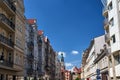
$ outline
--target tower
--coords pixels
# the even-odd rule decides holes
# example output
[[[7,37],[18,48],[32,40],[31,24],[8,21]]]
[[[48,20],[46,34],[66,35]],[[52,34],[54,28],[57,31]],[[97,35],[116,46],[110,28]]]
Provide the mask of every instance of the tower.
[[[61,68],[65,69],[64,61],[64,57],[62,52],[61,54]]]

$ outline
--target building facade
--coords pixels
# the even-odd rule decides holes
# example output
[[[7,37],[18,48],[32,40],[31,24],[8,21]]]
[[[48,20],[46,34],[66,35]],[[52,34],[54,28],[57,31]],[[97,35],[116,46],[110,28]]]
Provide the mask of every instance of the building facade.
[[[120,36],[119,38],[120,34],[120,0],[102,0],[103,6],[104,4],[103,13],[104,18],[105,16],[104,27],[106,35],[106,43],[110,46],[108,47],[112,50],[111,51],[108,57],[109,59],[109,69],[110,79],[112,80],[116,80],[120,79],[120,71],[119,73],[120,67]]]
[[[77,68],[75,65],[72,69],[71,73],[72,77],[72,79],[70,80],[74,80],[79,79],[80,80],[81,78],[81,68]]]
[[[55,64],[56,60],[56,53],[53,49],[48,38],[44,36],[43,31],[42,30],[38,30],[38,41],[37,39],[38,43],[38,76],[40,79],[51,80],[55,80],[56,66],[56,62]]]
[[[103,68],[99,67],[105,64],[103,64],[98,63],[97,65],[97,62],[94,62],[98,59],[99,55],[102,55],[101,49],[103,49],[103,47],[105,44],[105,36],[103,35],[104,36],[97,37],[92,40],[88,48],[84,51],[82,59],[82,64],[81,75],[82,79],[88,80],[92,80],[101,79],[102,70]],[[98,68],[100,70],[99,73],[97,72]],[[105,67],[106,69],[106,66]]]
[[[37,77],[38,79],[38,72],[37,67],[38,69],[37,65],[38,67],[38,52],[37,37],[37,24],[35,19],[27,19],[26,22],[27,23],[26,26],[26,37],[25,41],[26,39],[25,48],[25,55],[26,53],[25,60],[25,65],[24,70],[25,68],[24,74],[25,80],[30,79],[35,79],[36,80]]]
[[[56,71],[55,75],[56,73],[55,77],[55,80],[61,80],[61,67],[60,60],[58,58],[58,53],[56,53],[55,63],[56,65],[56,69],[55,67]]]
[[[4,80],[8,80],[10,79],[14,80],[18,80],[23,78],[24,64],[24,51],[25,35],[24,37],[25,33],[25,26],[24,9],[24,5],[23,0],[19,0],[15,1],[11,0],[0,0],[0,79]]]
[[[45,59],[44,57],[45,62],[44,67],[45,72],[43,78],[43,79],[50,80],[55,80],[55,57],[56,53],[55,52],[50,44],[50,42],[48,38],[46,37],[44,37],[44,41],[45,45],[44,49],[45,51],[44,55]]]
[[[94,65],[95,63],[97,68],[96,71],[97,76],[96,76],[99,80],[99,78],[103,80],[109,80],[109,76],[108,71],[109,73],[108,68],[108,56],[110,53],[110,52],[107,48],[107,47],[106,43],[100,51],[100,55],[99,53],[94,61]]]
[[[73,80],[72,77],[71,71],[65,70],[65,80]]]
[[[37,39],[38,43],[38,77],[42,80],[45,74],[45,68],[44,70],[45,66],[45,40],[44,42],[45,39],[44,34],[42,30],[38,30],[38,41]]]

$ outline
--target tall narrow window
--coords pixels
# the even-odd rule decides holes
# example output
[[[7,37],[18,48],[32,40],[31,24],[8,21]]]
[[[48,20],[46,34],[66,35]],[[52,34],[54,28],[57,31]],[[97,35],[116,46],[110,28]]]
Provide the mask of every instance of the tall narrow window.
[[[9,53],[8,60],[10,63],[12,61],[12,57],[11,53]]]
[[[112,38],[112,42],[115,43],[116,41],[115,35],[113,35]]]
[[[11,42],[12,40],[12,35],[10,33],[9,38]]]

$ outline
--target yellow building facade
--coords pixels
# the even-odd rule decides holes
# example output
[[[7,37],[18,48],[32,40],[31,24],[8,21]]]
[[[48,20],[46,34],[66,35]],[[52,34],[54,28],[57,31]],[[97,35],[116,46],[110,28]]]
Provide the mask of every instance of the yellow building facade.
[[[25,31],[25,26],[24,9],[23,0],[15,0],[17,1],[9,0],[0,0],[0,79],[3,80],[20,80],[22,76],[23,78],[24,62],[23,64],[24,60],[24,45],[25,41],[24,37]]]

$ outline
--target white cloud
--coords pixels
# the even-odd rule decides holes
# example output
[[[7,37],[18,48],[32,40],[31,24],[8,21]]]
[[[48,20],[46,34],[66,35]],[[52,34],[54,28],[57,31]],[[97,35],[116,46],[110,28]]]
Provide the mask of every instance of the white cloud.
[[[62,53],[64,58],[65,56],[66,58],[66,53],[61,51],[57,53],[59,54],[57,55],[61,56]]]
[[[74,51],[73,49],[72,54],[75,55],[79,54],[79,52],[75,50]]]
[[[75,60],[77,61],[73,61],[65,63],[66,69],[70,71],[73,71],[73,67],[75,67],[75,66],[79,68],[80,66],[80,62],[82,61],[79,60]]]
[[[71,63],[65,63],[65,66],[68,67],[72,67],[74,65]]]

